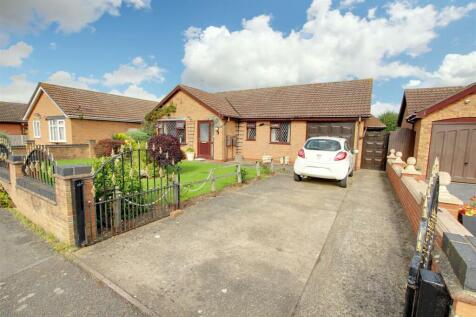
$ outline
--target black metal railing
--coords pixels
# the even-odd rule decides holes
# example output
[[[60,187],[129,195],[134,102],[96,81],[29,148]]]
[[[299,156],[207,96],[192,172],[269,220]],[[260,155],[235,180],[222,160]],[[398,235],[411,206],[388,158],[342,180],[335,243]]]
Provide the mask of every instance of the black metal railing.
[[[97,240],[101,240],[166,216],[173,210],[179,207],[180,199],[179,195],[180,185],[179,167],[175,165],[160,165],[152,157],[146,145],[140,143],[139,145],[122,147],[119,153],[113,153],[111,157],[103,159],[99,166],[93,166],[93,191],[95,198],[88,208],[94,208],[96,216],[96,226]]]
[[[22,172],[25,177],[28,177],[47,185],[54,186],[55,182],[54,175],[56,168],[56,162],[51,154],[45,146],[35,146],[30,148],[28,153],[24,160],[22,168]]]
[[[409,317],[428,315],[429,316],[447,316],[449,309],[449,304],[451,300],[449,296],[443,279],[439,273],[431,271],[433,258],[432,253],[435,240],[438,208],[439,188],[439,160],[436,158],[432,168],[431,175],[429,179],[426,195],[423,202],[421,219],[417,235],[416,249],[411,261],[407,281],[407,285],[405,297],[405,306],[404,316]],[[431,288],[426,286],[431,284]]]

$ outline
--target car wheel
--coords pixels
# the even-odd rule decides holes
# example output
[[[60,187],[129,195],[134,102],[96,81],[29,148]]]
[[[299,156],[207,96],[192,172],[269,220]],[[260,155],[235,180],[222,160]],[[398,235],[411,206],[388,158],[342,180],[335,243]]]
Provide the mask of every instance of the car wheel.
[[[348,177],[345,177],[345,178],[339,181],[339,186],[343,188],[347,188],[347,183]]]
[[[294,180],[297,181],[302,181],[302,177],[299,175],[295,173],[294,174]]]
[[[349,177],[353,177],[353,170],[352,170],[349,175]]]

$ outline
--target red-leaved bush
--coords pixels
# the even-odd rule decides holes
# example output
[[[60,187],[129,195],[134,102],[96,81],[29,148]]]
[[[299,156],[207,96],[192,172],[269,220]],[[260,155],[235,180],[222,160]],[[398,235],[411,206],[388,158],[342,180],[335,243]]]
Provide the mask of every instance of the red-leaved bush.
[[[95,146],[95,149],[96,157],[109,156],[111,156],[113,148],[116,154],[119,152],[120,148],[124,143],[124,141],[123,140],[104,139],[100,140],[99,140]]]
[[[157,135],[150,138],[148,142],[148,148],[151,159],[156,160],[157,164],[162,166],[167,165],[175,165],[183,159],[183,153],[180,148],[180,144],[179,139],[175,137],[170,135]]]

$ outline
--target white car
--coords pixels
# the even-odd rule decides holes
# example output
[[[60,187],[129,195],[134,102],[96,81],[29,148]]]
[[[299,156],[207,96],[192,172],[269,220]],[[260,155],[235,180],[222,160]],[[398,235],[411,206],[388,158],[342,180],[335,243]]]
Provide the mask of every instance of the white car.
[[[347,187],[347,178],[353,176],[354,156],[358,151],[350,149],[348,142],[345,138],[329,137],[313,137],[308,139],[300,150],[294,164],[294,181],[301,181],[303,177],[312,177],[338,180],[341,187]]]

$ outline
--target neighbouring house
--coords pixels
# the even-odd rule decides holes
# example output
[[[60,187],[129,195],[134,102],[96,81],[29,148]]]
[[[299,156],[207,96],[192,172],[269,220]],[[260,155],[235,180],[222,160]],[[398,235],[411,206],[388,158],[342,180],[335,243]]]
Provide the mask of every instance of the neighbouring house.
[[[437,156],[440,160],[441,170],[451,174],[453,181],[457,182],[476,183],[476,83],[463,87],[452,87],[409,89],[405,90],[400,110],[398,123],[401,127],[413,129],[415,133],[415,138],[413,155],[417,160],[417,166],[424,174],[428,174],[428,170]]]
[[[23,119],[24,116],[28,107],[28,104],[21,103],[5,102],[0,101],[0,131],[9,135],[23,135],[27,133],[27,121]]]
[[[178,85],[159,103],[158,107],[164,107],[172,104],[176,106],[176,112],[160,119],[157,124],[159,134],[171,134],[177,136],[185,149],[190,147],[194,149],[197,157],[225,161],[240,158],[247,160],[259,160],[265,155],[271,156],[276,160],[288,156],[291,162],[308,137],[317,136],[338,136],[347,138],[354,149],[360,149],[356,162],[356,168],[360,167],[364,129],[364,120],[370,117],[372,86],[372,79],[365,79],[327,83],[321,83],[212,93],[183,85]]]
[[[141,127],[145,115],[156,106],[157,102],[116,95],[56,85],[40,82],[35,90],[23,119],[28,122],[29,128],[28,133],[29,139],[34,140],[36,144],[85,144],[92,140],[97,140],[109,138],[115,133],[126,132],[130,129],[136,129]]]

